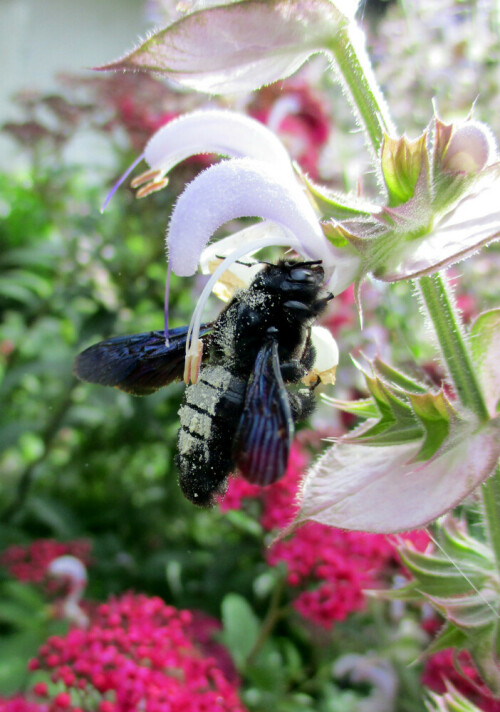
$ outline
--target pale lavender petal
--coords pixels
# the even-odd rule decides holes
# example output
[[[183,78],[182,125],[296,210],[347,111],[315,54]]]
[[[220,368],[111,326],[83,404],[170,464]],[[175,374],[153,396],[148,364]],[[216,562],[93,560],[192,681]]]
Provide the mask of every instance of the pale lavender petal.
[[[276,222],[290,234],[290,244],[298,242],[302,253],[309,258],[329,262],[331,256],[330,245],[324,236],[314,209],[297,183],[282,173],[274,170],[267,164],[249,159],[233,159],[210,167],[191,182],[177,201],[172,214],[167,234],[167,244],[173,271],[180,276],[189,276],[195,273],[202,252],[211,237],[220,226],[233,219],[244,217],[259,217]]]
[[[452,441],[429,462],[409,465],[421,447],[421,441],[388,447],[373,447],[356,444],[339,443],[327,451],[306,476],[301,497],[301,509],[293,526],[309,520],[339,528],[382,533],[393,533],[425,526],[455,506],[495,470],[500,452],[500,423],[498,419],[473,432],[471,427],[458,428]]]
[[[206,93],[231,93],[253,90],[294,73],[312,53],[323,51],[330,46],[340,28],[347,25],[352,19],[358,3],[353,0],[265,0],[248,1],[208,8],[199,12],[194,12],[155,34],[123,58],[99,68],[106,70],[156,71],[185,86]]]
[[[161,170],[164,175],[180,162],[193,155],[212,153],[230,157],[247,157],[268,162],[291,174],[293,170],[287,151],[275,134],[258,121],[239,113],[221,110],[200,110],[182,116],[168,123],[155,133],[148,143],[145,150],[145,158],[151,168]]]

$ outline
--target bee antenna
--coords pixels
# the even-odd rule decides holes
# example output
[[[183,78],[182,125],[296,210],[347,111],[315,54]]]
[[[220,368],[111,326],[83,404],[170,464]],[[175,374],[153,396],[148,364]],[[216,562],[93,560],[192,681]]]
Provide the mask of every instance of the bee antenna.
[[[256,263],[250,263],[244,262],[240,260],[235,260],[235,264],[239,264],[241,265],[249,268],[253,266]],[[222,260],[226,259],[225,258],[224,256],[216,255],[216,258]]]

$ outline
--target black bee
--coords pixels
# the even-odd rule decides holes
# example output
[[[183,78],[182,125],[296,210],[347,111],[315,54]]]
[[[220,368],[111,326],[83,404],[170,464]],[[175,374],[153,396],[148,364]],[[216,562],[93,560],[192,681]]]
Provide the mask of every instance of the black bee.
[[[204,344],[204,354],[198,382],[186,388],[180,415],[177,462],[181,489],[189,500],[198,505],[207,506],[213,504],[215,495],[224,491],[229,473],[238,470],[251,484],[268,485],[280,479],[286,470],[295,423],[309,415],[315,406],[312,388],[288,389],[285,384],[298,384],[314,364],[315,353],[311,341],[311,326],[333,296],[324,290],[324,272],[320,262],[283,261],[276,264],[267,264],[247,288],[239,291],[213,323],[204,325],[200,333]],[[183,376],[187,327],[169,331],[169,345],[165,345],[165,335],[163,331],[113,338],[99,343],[82,352],[76,359],[75,374],[82,380],[116,387],[135,395],[147,395]]]

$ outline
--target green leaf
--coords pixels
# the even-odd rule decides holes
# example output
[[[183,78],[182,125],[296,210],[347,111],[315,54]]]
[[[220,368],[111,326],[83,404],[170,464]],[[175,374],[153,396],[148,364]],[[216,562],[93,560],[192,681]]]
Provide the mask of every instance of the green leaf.
[[[260,622],[245,598],[237,594],[232,593],[225,596],[222,602],[221,610],[222,614],[223,632],[221,637],[223,642],[229,650],[238,669],[243,669],[250,653],[253,649],[260,632]]]
[[[471,328],[469,340],[472,356],[477,368],[486,404],[492,418],[497,413],[500,400],[500,309],[495,309],[479,315]]]

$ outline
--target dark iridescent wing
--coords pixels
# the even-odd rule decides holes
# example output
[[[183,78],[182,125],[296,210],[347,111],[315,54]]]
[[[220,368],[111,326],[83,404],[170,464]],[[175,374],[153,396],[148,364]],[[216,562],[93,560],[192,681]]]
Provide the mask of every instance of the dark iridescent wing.
[[[169,330],[169,346],[165,344],[165,331],[155,331],[139,334],[111,338],[93,345],[78,355],[75,361],[74,372],[79,379],[100,385],[113,386],[134,395],[147,395],[183,377],[185,351],[188,326]],[[212,324],[204,324],[200,330],[200,336],[206,335],[211,330]],[[205,348],[205,359],[209,351]]]
[[[270,340],[259,351],[251,378],[247,387],[244,409],[237,429],[233,451],[235,463],[243,476],[252,484],[267,485],[275,482],[283,476],[287,466],[290,448],[294,432],[293,418],[287,393],[280,370],[277,341]]]

